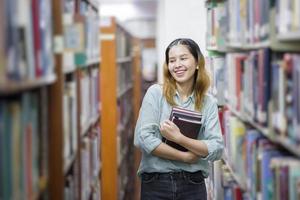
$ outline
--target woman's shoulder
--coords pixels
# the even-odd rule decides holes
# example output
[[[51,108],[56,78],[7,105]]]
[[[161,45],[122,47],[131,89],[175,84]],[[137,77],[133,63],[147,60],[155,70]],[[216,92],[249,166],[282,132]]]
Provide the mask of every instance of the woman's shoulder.
[[[217,105],[217,100],[214,96],[209,93],[207,93],[206,95],[205,93],[204,100],[204,107],[207,107],[208,108],[212,106]]]
[[[162,95],[162,85],[161,84],[157,84],[157,83],[152,85],[147,89],[147,93],[157,95]]]

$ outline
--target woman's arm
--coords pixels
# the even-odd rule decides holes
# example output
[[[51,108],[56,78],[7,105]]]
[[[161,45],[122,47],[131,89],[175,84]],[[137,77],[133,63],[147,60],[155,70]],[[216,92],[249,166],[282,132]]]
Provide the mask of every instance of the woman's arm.
[[[163,136],[167,138],[167,139],[176,143],[184,147],[190,151],[193,152],[194,155],[198,157],[205,157],[208,155],[208,151],[207,146],[204,142],[200,141],[201,140],[194,139],[187,137],[181,133],[178,127],[172,121],[168,120],[165,120],[161,125],[161,126],[160,130]]]
[[[152,152],[153,155],[163,158],[171,160],[174,160],[192,164],[192,163],[196,163],[199,158],[196,154],[193,153],[188,151],[186,152],[180,151],[164,143],[162,143],[156,147]]]

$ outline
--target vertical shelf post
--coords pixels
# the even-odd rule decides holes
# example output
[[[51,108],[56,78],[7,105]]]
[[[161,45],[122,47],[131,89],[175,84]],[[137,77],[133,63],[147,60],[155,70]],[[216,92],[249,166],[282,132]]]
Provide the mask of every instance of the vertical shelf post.
[[[117,200],[118,194],[117,190],[118,186],[117,173],[118,173],[117,158],[117,89],[117,77],[116,54],[116,34],[115,36],[116,28],[116,22],[114,18],[110,18],[105,21],[105,27],[103,24],[101,27],[101,56],[102,60],[101,65],[100,80],[101,102],[102,106],[101,121],[101,158],[102,162],[101,175],[101,191],[102,199]]]

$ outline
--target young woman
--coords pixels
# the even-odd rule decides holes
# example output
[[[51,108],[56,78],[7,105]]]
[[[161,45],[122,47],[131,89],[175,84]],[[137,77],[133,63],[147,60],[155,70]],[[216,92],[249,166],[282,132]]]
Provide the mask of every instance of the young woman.
[[[205,69],[205,65],[204,58],[199,47],[193,40],[185,38],[179,38],[170,43],[165,52],[164,78],[164,82],[162,86],[157,84],[151,86],[147,91],[143,100],[135,130],[134,144],[142,150],[142,157],[138,172],[138,174],[141,178],[141,199],[145,200],[207,200],[206,188],[204,180],[208,175],[209,170],[208,162],[217,160],[221,158],[223,150],[223,141],[219,121],[217,104],[215,99],[206,93],[209,86],[209,78]],[[192,139],[183,135],[178,128],[172,121],[168,120],[171,110],[175,106],[201,112],[203,116],[202,126],[196,139]],[[163,137],[180,145],[189,151],[180,151],[161,141]]]

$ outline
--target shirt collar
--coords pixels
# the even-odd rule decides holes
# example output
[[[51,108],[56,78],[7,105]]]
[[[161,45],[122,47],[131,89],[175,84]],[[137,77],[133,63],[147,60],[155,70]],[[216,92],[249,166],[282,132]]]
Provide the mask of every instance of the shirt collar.
[[[188,96],[187,101],[191,100],[194,104],[195,102],[194,91]],[[176,89],[175,95],[179,100],[180,98],[179,93]]]

